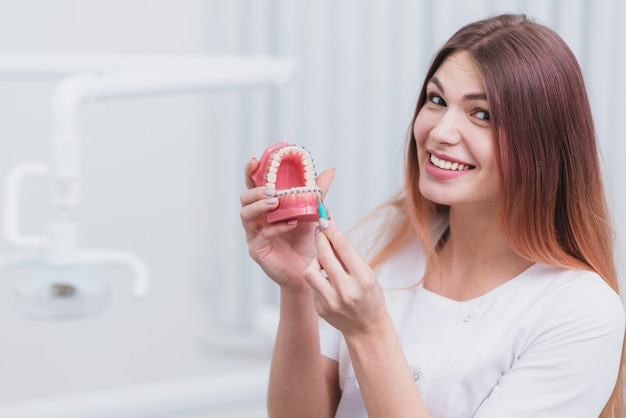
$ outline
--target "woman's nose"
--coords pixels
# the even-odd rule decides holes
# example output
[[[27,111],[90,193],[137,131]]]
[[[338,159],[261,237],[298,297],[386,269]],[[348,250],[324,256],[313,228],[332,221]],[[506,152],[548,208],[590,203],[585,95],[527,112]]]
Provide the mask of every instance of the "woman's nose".
[[[447,109],[436,122],[430,134],[431,138],[439,143],[454,144],[458,143],[461,139],[462,136],[459,128],[461,115],[451,109]]]

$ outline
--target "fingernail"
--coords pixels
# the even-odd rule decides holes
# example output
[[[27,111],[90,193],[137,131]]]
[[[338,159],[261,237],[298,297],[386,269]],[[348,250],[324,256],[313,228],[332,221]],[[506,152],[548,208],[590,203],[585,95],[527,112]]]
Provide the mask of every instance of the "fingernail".
[[[316,235],[321,232],[321,230],[320,226],[317,226],[315,229],[315,235]]]
[[[321,218],[319,220],[319,225],[321,228],[322,229],[327,229],[330,225],[330,224],[328,220],[329,219]]]
[[[274,197],[266,200],[266,204],[271,205],[272,205],[278,202],[278,198]]]
[[[286,224],[291,225],[295,225],[299,222],[298,221],[297,219],[292,219],[286,222],[288,223]]]
[[[275,196],[275,189],[270,188],[266,188],[264,192],[265,195],[268,196],[272,197]]]

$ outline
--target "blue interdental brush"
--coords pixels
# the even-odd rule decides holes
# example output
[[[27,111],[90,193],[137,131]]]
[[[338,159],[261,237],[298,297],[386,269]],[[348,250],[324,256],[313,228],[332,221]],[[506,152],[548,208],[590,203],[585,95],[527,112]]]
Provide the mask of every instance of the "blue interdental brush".
[[[322,203],[320,195],[318,193],[317,199],[318,197],[318,210],[320,217],[320,219],[323,219],[328,220],[328,216],[325,208],[323,204]]]

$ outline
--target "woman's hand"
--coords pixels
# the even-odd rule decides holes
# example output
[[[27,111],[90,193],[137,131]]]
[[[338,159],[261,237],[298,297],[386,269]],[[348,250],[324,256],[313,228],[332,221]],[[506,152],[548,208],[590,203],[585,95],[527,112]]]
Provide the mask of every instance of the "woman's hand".
[[[311,261],[304,275],[306,280],[315,292],[316,308],[320,316],[340,331],[346,336],[368,332],[387,323],[388,317],[383,291],[372,270],[359,255],[348,240],[333,223],[329,222],[327,227],[316,234],[317,257]]]
[[[266,213],[278,207],[278,201],[269,190],[263,186],[255,187],[250,176],[259,163],[254,157],[245,167],[245,179],[247,189],[241,194],[240,199],[242,208],[240,214],[246,237],[249,254],[261,267],[268,276],[283,288],[287,287],[297,291],[302,290],[306,285],[303,279],[302,274],[311,260],[316,254],[314,235],[315,223],[294,221],[270,223],[266,222]],[[328,169],[321,173],[316,180],[318,186],[326,195],[334,174],[334,169]]]

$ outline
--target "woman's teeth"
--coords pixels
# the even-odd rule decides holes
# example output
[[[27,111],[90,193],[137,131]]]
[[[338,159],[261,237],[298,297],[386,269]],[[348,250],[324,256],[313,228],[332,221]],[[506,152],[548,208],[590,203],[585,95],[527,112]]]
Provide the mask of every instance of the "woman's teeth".
[[[430,155],[430,162],[434,165],[442,169],[455,171],[468,170],[473,167],[472,166],[455,162],[447,161],[439,158],[431,154]]]

